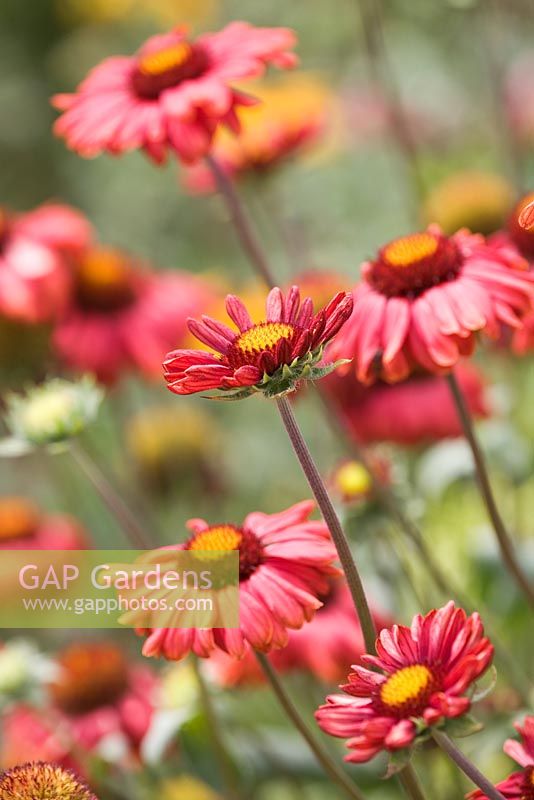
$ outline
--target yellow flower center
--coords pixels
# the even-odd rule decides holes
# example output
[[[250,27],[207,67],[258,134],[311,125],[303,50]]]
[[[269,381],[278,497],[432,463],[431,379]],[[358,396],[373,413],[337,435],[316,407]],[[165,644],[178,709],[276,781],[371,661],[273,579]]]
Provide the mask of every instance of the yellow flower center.
[[[429,668],[423,665],[418,664],[403,668],[391,675],[385,683],[381,686],[380,693],[380,698],[382,702],[386,707],[395,711],[399,710],[404,706],[418,700],[424,695],[431,685],[434,679],[433,674]]]
[[[347,497],[358,497],[369,492],[371,488],[371,479],[369,473],[362,464],[356,461],[351,461],[344,464],[339,468],[335,477],[338,490]]]
[[[192,52],[192,47],[188,42],[184,41],[171,47],[152,53],[147,54],[141,57],[138,63],[138,69],[144,74],[150,76],[159,76],[183,66],[191,58]]]
[[[401,268],[407,267],[426,258],[433,256],[436,252],[438,247],[438,239],[430,233],[418,233],[408,236],[399,238],[390,243],[385,249],[383,253],[383,258],[390,266]]]
[[[222,525],[209,528],[196,534],[188,546],[190,550],[199,551],[204,551],[200,558],[206,560],[217,558],[217,554],[223,551],[231,551],[239,549],[243,536],[241,531],[231,525]]]
[[[97,800],[86,786],[79,782],[72,772],[68,771],[57,765],[41,762],[36,762],[14,767],[0,775],[0,800],[59,800]]]
[[[266,322],[255,326],[242,333],[235,342],[235,345],[240,352],[245,355],[255,355],[272,348],[283,339],[288,339],[293,335],[294,331],[293,326],[287,323],[271,322]]]
[[[0,500],[0,541],[7,541],[26,537],[32,535],[35,531],[39,523],[40,516],[37,508],[31,503],[22,498],[14,497],[8,497]]]
[[[83,305],[92,308],[104,310],[117,308],[128,303],[133,298],[132,273],[131,266],[123,254],[111,249],[102,248],[93,250],[87,253],[78,265],[76,274],[78,296]]]

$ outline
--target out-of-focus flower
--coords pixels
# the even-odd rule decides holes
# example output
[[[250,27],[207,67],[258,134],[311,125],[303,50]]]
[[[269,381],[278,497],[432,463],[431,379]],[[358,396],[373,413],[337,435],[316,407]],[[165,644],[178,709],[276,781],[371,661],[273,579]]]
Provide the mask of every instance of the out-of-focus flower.
[[[149,730],[143,740],[140,752],[142,763],[153,764],[160,763],[162,755],[168,752],[169,746],[182,726],[198,713],[199,695],[199,684],[196,672],[189,659],[178,663],[172,663],[161,674],[161,679],[156,694],[156,707]]]
[[[165,378],[169,389],[176,394],[185,395],[212,389],[224,391],[237,390],[231,397],[242,398],[259,391],[270,397],[293,391],[300,380],[317,380],[335,368],[334,364],[317,366],[322,358],[324,345],[336,335],[352,311],[352,296],[348,293],[339,292],[325,308],[314,314],[312,301],[308,297],[301,303],[299,288],[294,285],[285,296],[279,288],[272,289],[267,298],[265,322],[254,324],[240,299],[230,294],[226,301],[227,313],[237,327],[238,332],[204,315],[200,321],[189,320],[190,331],[203,343],[214,349],[216,353],[194,350],[177,350],[168,354],[164,362]]]
[[[79,522],[74,518],[65,514],[51,514],[43,512],[33,502],[22,497],[10,496],[0,496],[0,550],[4,549],[11,550],[19,549],[36,550],[69,550],[86,549],[88,545],[87,534]]]
[[[218,6],[217,0],[92,0],[91,4],[83,0],[57,0],[56,4],[58,16],[68,24],[88,23],[110,23],[125,20],[129,21],[133,18],[146,19],[151,19],[165,26],[173,24],[177,18],[188,24],[197,24],[205,21],[213,16]]]
[[[78,212],[68,206],[49,204],[23,214],[16,214],[0,209],[0,313],[12,318],[33,323],[53,318],[66,301],[69,288],[69,276],[67,258],[87,246],[91,236],[91,229],[86,219]]]
[[[252,89],[253,93],[262,103],[240,109],[238,115],[241,130],[237,136],[221,127],[215,137],[211,153],[225,173],[233,178],[249,175],[263,175],[293,157],[308,152],[322,139],[333,102],[332,95],[322,81],[312,75],[301,74],[287,77],[275,84],[256,85]],[[216,187],[211,171],[203,163],[192,167],[185,175],[186,185],[194,192],[214,191]]]
[[[69,147],[88,158],[105,151],[113,155],[141,148],[157,163],[163,163],[170,149],[185,163],[191,163],[205,155],[210,149],[213,137],[220,124],[239,131],[238,107],[256,102],[234,86],[237,82],[260,76],[270,63],[282,68],[293,67],[297,59],[290,51],[296,42],[293,32],[285,28],[258,28],[237,20],[218,32],[188,39],[186,28],[178,27],[167,34],[152,36],[133,57],[116,56],[106,59],[93,69],[73,94],[55,95],[53,104],[64,112],[55,124],[55,133],[66,140]]]
[[[373,485],[371,476],[366,468],[361,462],[354,460],[346,460],[337,467],[332,476],[331,483],[334,490],[345,502],[358,502],[367,499],[372,491]]]
[[[525,230],[529,233],[534,233],[534,199],[527,201],[527,205],[524,205],[518,216],[518,223],[520,227]]]
[[[355,665],[342,695],[331,695],[316,713],[318,724],[327,733],[345,739],[351,751],[346,761],[367,762],[384,749],[391,752],[410,747],[417,737],[425,737],[430,726],[443,725],[447,720],[467,714],[472,702],[466,692],[487,669],[493,656],[493,647],[484,634],[478,613],[469,616],[450,602],[444,608],[414,617],[411,628],[396,625],[382,630],[377,641],[377,656],[363,655],[362,661],[382,671],[378,672]]]
[[[445,378],[429,374],[416,374],[397,384],[377,383],[367,388],[357,380],[353,372],[341,375],[335,372],[324,381],[324,387],[340,414],[349,434],[359,443],[389,442],[404,445],[422,445],[441,439],[462,436],[462,427]],[[473,365],[459,362],[455,372],[464,396],[472,415],[481,419],[490,415],[490,408],[485,393],[485,386],[482,375]]]
[[[162,656],[170,660],[179,660],[192,651],[200,657],[207,657],[217,648],[239,658],[245,654],[247,643],[255,649],[267,652],[272,649],[285,646],[288,640],[288,629],[298,629],[311,618],[322,604],[318,597],[328,591],[329,579],[338,572],[332,565],[337,553],[324,522],[308,520],[314,506],[313,501],[304,501],[278,514],[250,513],[240,527],[229,524],[210,525],[202,519],[191,519],[187,525],[192,534],[185,544],[176,546],[175,550],[202,551],[224,551],[239,551],[239,575],[240,625],[239,629],[213,628],[183,628],[156,629],[149,631],[142,652],[147,656]],[[225,586],[220,590],[225,597]]]
[[[74,290],[71,302],[57,323],[53,336],[53,348],[64,363],[79,371],[92,373],[103,383],[113,383],[126,369],[136,369],[151,377],[160,376],[162,359],[169,348],[181,342],[185,334],[187,316],[198,312],[212,295],[207,284],[187,273],[175,272],[150,272],[143,270],[125,253],[107,248],[92,248],[84,253],[74,265]]]
[[[177,411],[176,406],[162,405],[145,408],[127,421],[125,432],[127,445],[143,482],[152,489],[166,491],[177,485],[191,484],[191,490],[215,492],[222,485],[218,473],[212,467],[213,461],[219,457],[217,443],[219,433],[212,417],[198,408],[185,408]]]
[[[354,358],[354,367],[358,380],[367,385],[381,379],[390,382],[401,381],[417,369],[439,374],[450,372],[462,355],[470,355],[475,345],[475,332],[482,331],[494,339],[500,335],[502,323],[520,329],[523,317],[534,307],[534,276],[512,267],[513,262],[503,253],[488,245],[482,236],[460,231],[451,237],[444,236],[438,226],[431,226],[425,231],[396,239],[381,248],[376,259],[362,265],[363,282],[353,289],[354,303],[353,314],[329,350],[329,355],[335,358]]]
[[[16,700],[38,701],[41,697],[43,684],[51,680],[57,672],[55,666],[49,658],[40,653],[32,642],[21,639],[11,639],[0,647],[0,707],[4,708]]]
[[[86,377],[77,382],[73,382],[61,379],[53,379],[41,385],[33,387],[23,395],[13,394],[6,398],[7,410],[5,420],[12,439],[4,440],[7,452],[12,441],[14,450],[19,443],[21,451],[37,446],[57,444],[79,434],[95,419],[103,394],[90,377]]]
[[[171,778],[164,781],[159,790],[158,796],[163,800],[221,800],[220,796],[210,787],[205,783],[194,776],[186,774],[183,774],[177,777]]]
[[[112,644],[94,642],[90,644],[73,644],[57,657],[58,674],[50,685],[47,711],[41,713],[27,705],[18,705],[5,716],[2,749],[2,764],[7,765],[17,762],[24,752],[30,758],[45,758],[83,770],[83,765],[78,763],[77,749],[81,748],[97,754],[105,760],[131,764],[137,760],[142,742],[150,727],[154,711],[158,681],[148,667],[130,666],[122,652]]]
[[[41,762],[32,762],[16,766],[0,774],[0,800],[36,800],[40,798],[45,798],[67,800],[97,800],[96,796],[80,780],[72,771],[60,767],[56,764]]]
[[[438,223],[446,235],[450,235],[462,228],[468,228],[475,232],[487,235],[499,229],[504,223],[513,204],[513,188],[503,177],[489,173],[477,171],[462,171],[451,175],[432,189],[425,202],[424,214],[427,221]]]
[[[507,800],[530,800],[534,795],[534,716],[530,715],[525,718],[523,726],[516,724],[515,726],[521,738],[521,743],[514,739],[508,739],[505,743],[503,748],[505,753],[519,764],[523,769],[513,773],[505,780],[495,786]],[[489,800],[485,794],[478,789],[466,796],[471,800]]]
[[[328,684],[339,683],[347,674],[352,664],[357,663],[365,652],[365,645],[350,593],[342,581],[332,581],[326,594],[320,596],[323,604],[311,622],[298,630],[290,632],[288,643],[283,649],[273,651],[269,658],[277,671],[282,673],[300,670],[310,672],[320,680]],[[244,686],[261,683],[266,679],[250,647],[243,659],[235,659],[219,651],[215,652],[205,665],[213,680],[225,687]],[[375,624],[378,630],[391,622],[382,615],[373,610]]]
[[[528,51],[521,54],[511,65],[507,74],[504,89],[507,114],[510,126],[516,139],[519,143],[528,147],[534,143],[534,87],[532,81],[532,76],[534,69],[534,52]]]
[[[303,296],[311,298],[315,308],[321,308],[327,305],[332,296],[340,292],[346,291],[350,283],[347,277],[339,272],[334,270],[316,268],[312,268],[301,271],[294,276],[294,283],[299,286],[300,291]],[[289,286],[285,289],[289,292]]]

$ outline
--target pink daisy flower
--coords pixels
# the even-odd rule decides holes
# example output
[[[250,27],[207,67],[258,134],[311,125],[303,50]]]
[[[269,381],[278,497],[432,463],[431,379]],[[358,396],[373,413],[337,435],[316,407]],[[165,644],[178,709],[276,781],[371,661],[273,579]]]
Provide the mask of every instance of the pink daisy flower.
[[[53,346],[61,361],[71,368],[83,372],[93,373],[102,382],[111,384],[129,369],[136,370],[150,377],[160,376],[162,359],[169,348],[183,340],[187,332],[186,321],[190,314],[195,313],[212,298],[212,292],[202,281],[187,273],[175,272],[150,272],[140,269],[133,259],[120,251],[101,247],[94,247],[84,252],[72,266],[73,289],[70,303],[56,324],[53,335]]]
[[[269,64],[288,69],[296,64],[296,56],[289,51],[295,46],[295,34],[287,28],[258,28],[236,20],[217,33],[204,34],[194,40],[188,39],[186,29],[180,26],[169,33],[150,37],[133,57],[117,56],[106,59],[92,70],[74,94],[55,95],[52,103],[64,113],[55,123],[55,133],[65,139],[69,147],[88,158],[105,151],[114,155],[141,148],[157,163],[163,162],[169,150],[174,151],[183,162],[190,163],[207,154],[218,125],[223,124],[238,132],[239,123],[235,108],[256,102],[235,88],[235,83],[260,76]]]
[[[54,683],[50,685],[47,712],[43,714],[28,706],[19,705],[6,715],[3,726],[2,763],[9,766],[24,758],[53,760],[82,772],[83,766],[77,762],[76,750],[80,748],[106,757],[106,742],[113,743],[113,754],[119,749],[123,763],[130,765],[138,761],[141,744],[150,727],[155,707],[158,682],[152,671],[145,666],[130,666],[122,652],[114,645],[102,642],[95,642],[88,644],[73,644],[60,654],[57,661],[60,672]]]
[[[69,288],[69,277],[67,257],[78,252],[88,245],[91,235],[90,225],[81,214],[68,206],[49,204],[23,214],[16,214],[0,209],[0,313],[8,317],[31,323],[46,321],[56,316],[57,312],[65,303]]]
[[[299,670],[309,672],[325,683],[334,685],[345,677],[353,662],[358,661],[365,652],[363,636],[349,590],[343,582],[338,580],[330,582],[327,593],[321,596],[323,605],[318,609],[313,620],[298,630],[290,631],[287,646],[273,652],[270,659],[277,671],[283,673]],[[248,649],[244,659],[235,659],[220,651],[216,651],[210,658],[208,666],[214,679],[223,686],[244,686],[263,682],[265,677],[252,651]],[[375,612],[373,616],[377,629],[389,623],[383,615]]]
[[[178,628],[149,630],[143,649],[143,655],[179,660],[191,651],[201,657],[208,657],[214,650],[221,650],[237,658],[244,657],[248,645],[263,652],[286,646],[288,639],[288,629],[297,629],[312,619],[316,610],[323,605],[319,597],[328,591],[330,578],[340,573],[332,565],[337,555],[326,526],[323,522],[308,519],[314,507],[313,501],[304,501],[276,514],[254,512],[248,515],[241,526],[230,524],[209,525],[205,520],[193,519],[187,523],[192,536],[183,544],[174,546],[176,550],[239,551],[239,599],[240,627],[236,629],[214,628]]]
[[[512,800],[534,800],[534,716],[530,715],[525,718],[523,726],[516,724],[515,726],[521,738],[521,742],[514,739],[508,739],[505,743],[503,748],[505,753],[519,764],[523,769],[512,773],[507,779],[496,786],[503,796]],[[488,800],[485,794],[480,790],[476,790],[467,796],[471,800]]]
[[[382,630],[376,642],[377,656],[363,655],[364,662],[380,669],[382,674],[356,665],[349,677],[349,683],[342,687],[345,694],[328,696],[326,705],[321,706],[316,713],[318,724],[327,734],[348,739],[347,746],[351,751],[345,760],[355,762],[366,762],[383,750],[394,751],[409,747],[428,727],[442,724],[449,718],[459,717],[469,710],[471,702],[465,691],[487,670],[493,655],[493,647],[485,636],[478,613],[468,616],[451,601],[444,608],[414,617],[411,628],[396,625]]]
[[[485,243],[483,237],[463,230],[447,238],[437,226],[431,226],[424,232],[398,238],[381,248],[376,259],[362,266],[363,282],[354,289],[354,310],[351,318],[331,349],[332,357],[354,357],[357,379],[366,385],[380,379],[390,382],[402,380],[418,368],[438,375],[450,371],[462,355],[469,355],[474,348],[476,331],[482,331],[494,338],[498,337],[502,323],[520,329],[522,319],[534,306],[534,276],[511,269],[507,259]]]
[[[71,550],[86,549],[88,545],[88,536],[78,521],[68,515],[43,513],[33,502],[21,497],[5,496],[0,498],[0,550]]]
[[[175,350],[167,355],[164,362],[165,379],[170,390],[178,395],[186,395],[212,389],[239,390],[233,397],[243,397],[258,391],[273,396],[293,390],[300,379],[314,380],[334,369],[335,365],[316,367],[322,356],[324,345],[334,337],[350,315],[352,308],[352,298],[350,293],[339,292],[325,308],[314,314],[312,301],[308,297],[301,303],[299,288],[294,285],[285,296],[278,287],[272,289],[267,298],[265,322],[254,324],[246,308],[237,297],[229,294],[226,300],[227,313],[237,327],[237,331],[204,315],[201,320],[189,320],[189,328],[196,338],[217,352],[213,353],[199,350]]]
[[[391,442],[396,444],[412,446],[423,445],[440,439],[463,436],[463,432],[456,408],[444,377],[430,374],[415,374],[404,381],[394,384],[378,382],[368,388],[359,382],[353,372],[342,374],[338,370],[326,378],[323,384],[332,402],[338,410],[349,434],[359,443]],[[472,415],[478,418],[489,417],[490,410],[485,393],[486,388],[481,373],[470,364],[460,362],[456,369],[456,375],[466,402]]]

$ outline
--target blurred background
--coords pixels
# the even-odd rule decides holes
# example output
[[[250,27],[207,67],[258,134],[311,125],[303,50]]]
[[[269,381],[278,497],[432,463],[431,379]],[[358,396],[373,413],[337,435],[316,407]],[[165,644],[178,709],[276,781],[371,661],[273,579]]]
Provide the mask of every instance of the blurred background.
[[[534,163],[534,17],[530,0],[388,0],[382,7],[355,0],[253,3],[236,0],[3,0],[0,9],[0,205],[21,214],[48,201],[70,204],[88,217],[98,241],[158,270],[194,274],[206,290],[207,313],[221,315],[223,295],[232,290],[247,299],[259,321],[264,294],[239,247],[220,198],[197,176],[172,161],[158,169],[138,152],[119,158],[80,159],[52,135],[51,94],[73,90],[91,67],[107,56],[134,52],[147,36],[185,22],[195,31],[215,30],[234,19],[296,29],[304,85],[290,75],[269,75],[257,92],[279,92],[273,108],[289,126],[313,120],[300,145],[235,177],[283,286],[296,276],[318,304],[357,281],[360,263],[390,239],[436,220],[448,233],[464,226],[488,235],[504,226],[513,205],[531,186]],[[275,512],[309,496],[273,405],[256,398],[238,406],[170,396],[161,379],[124,367],[111,380],[98,420],[83,437],[83,444],[157,544],[183,541],[188,517],[239,523],[250,510]],[[527,704],[521,686],[532,667],[529,616],[502,568],[474,482],[470,457],[441,392],[412,414],[413,434],[404,441],[382,429],[365,441],[406,513],[417,523],[441,571],[477,607],[487,610],[511,662],[480,711],[487,727],[464,746],[491,778],[502,778],[511,764],[500,749]],[[377,612],[402,622],[442,601],[417,551],[378,505],[364,468],[356,462],[345,470],[354,442],[327,426],[317,394],[308,390],[296,399],[296,413],[357,545]],[[161,690],[155,734],[143,750],[137,740],[126,766],[111,746],[89,767],[103,784],[100,797],[150,798],[207,800],[224,792],[192,667],[148,664]],[[467,376],[502,510],[527,565],[534,566],[532,498],[534,487],[533,356],[516,357],[503,347],[486,347],[476,357],[476,376]],[[248,796],[263,799],[338,797],[262,686],[225,688],[208,665],[205,676],[225,725],[229,749]],[[0,462],[0,539],[6,546],[51,516],[76,525],[95,547],[128,545],[123,532],[67,451],[54,457],[40,453]],[[27,736],[38,753],[45,740],[19,720],[19,701],[43,709],[42,677],[29,670],[40,654],[44,672],[68,643],[94,641],[86,632],[32,631],[24,645],[9,631],[0,654],[0,695],[6,721],[0,758],[7,767]],[[25,324],[0,316],[0,382],[3,393],[46,377],[75,375],[76,369],[53,348],[49,324]],[[432,800],[458,800],[469,786],[431,749],[418,765]],[[329,681],[299,666],[285,676],[299,707],[308,718],[338,679]],[[352,770],[371,800],[400,797],[396,784],[380,781],[385,766],[378,761]],[[133,632],[111,637],[131,667],[147,668]],[[393,396],[378,414],[387,419],[407,403]],[[38,696],[27,699],[28,686],[38,686]],[[348,652],[340,674],[355,659]],[[339,756],[343,745],[325,743]]]

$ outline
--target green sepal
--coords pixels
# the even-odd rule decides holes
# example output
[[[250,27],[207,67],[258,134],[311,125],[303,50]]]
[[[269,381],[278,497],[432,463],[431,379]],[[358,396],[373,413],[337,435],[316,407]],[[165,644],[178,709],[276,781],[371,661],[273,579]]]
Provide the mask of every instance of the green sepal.
[[[489,678],[489,685],[484,688],[478,688],[478,683],[474,684],[470,697],[472,703],[479,702],[489,695],[493,690],[496,684],[497,678],[497,671],[494,665],[490,669],[488,672]]]
[[[384,776],[384,779],[388,779],[399,773],[401,771],[410,763],[414,750],[413,746],[391,752],[390,755],[387,770]]]
[[[479,731],[483,729],[483,725],[471,715],[466,714],[459,717],[451,719],[447,719],[443,725],[443,728],[447,734],[455,738],[464,738],[479,732]]]

